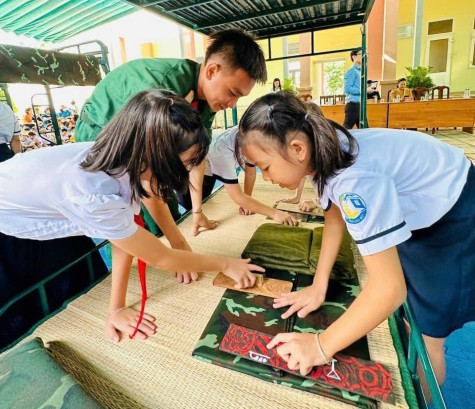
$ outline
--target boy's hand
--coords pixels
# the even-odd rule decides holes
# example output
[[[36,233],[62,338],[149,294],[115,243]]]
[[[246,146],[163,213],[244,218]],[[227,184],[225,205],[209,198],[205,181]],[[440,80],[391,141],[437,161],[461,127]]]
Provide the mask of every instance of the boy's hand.
[[[304,211],[310,212],[317,208],[317,207],[312,200],[306,200],[301,202],[300,202],[298,206],[299,210]]]
[[[250,210],[245,209],[242,207],[239,208],[239,213],[242,215],[251,215],[255,213]]]
[[[111,340],[115,342],[120,342],[122,333],[128,335],[132,335],[138,321],[139,313],[131,308],[125,307],[111,312],[106,321],[105,328],[106,334],[109,338]],[[147,313],[144,313],[142,321],[135,336],[136,339],[144,340],[156,333],[156,325],[154,324],[155,318]]]
[[[281,317],[285,319],[291,316],[293,313],[298,312],[297,314],[300,318],[304,318],[311,312],[319,308],[324,301],[325,300],[326,288],[317,288],[314,284],[298,291],[289,293],[282,293],[280,298],[274,299],[273,307],[277,309],[290,305],[290,307]]]
[[[319,353],[317,345],[316,334],[302,333],[280,333],[275,336],[267,346],[268,350],[277,346],[276,352],[286,361],[289,369],[294,370],[299,370],[301,375],[305,376],[312,370],[313,366],[322,365],[326,363]]]
[[[252,271],[261,272],[265,272],[265,269],[256,265],[250,263],[251,259],[237,259],[230,258],[228,261],[227,268],[222,272],[227,276],[236,281],[235,288],[246,288],[254,286],[256,278],[252,273]]]
[[[211,230],[215,229],[218,225],[218,222],[213,220],[209,220],[203,213],[201,210],[199,213],[197,213],[193,212],[192,231],[192,236],[196,236],[201,232],[199,228],[203,228],[205,230]]]
[[[273,220],[277,222],[278,223],[286,225],[294,226],[298,225],[298,223],[296,219],[288,213],[279,210],[275,210],[273,216]]]

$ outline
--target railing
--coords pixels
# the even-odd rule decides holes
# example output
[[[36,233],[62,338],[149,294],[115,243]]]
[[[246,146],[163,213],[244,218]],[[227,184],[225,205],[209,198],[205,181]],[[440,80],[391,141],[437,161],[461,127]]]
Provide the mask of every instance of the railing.
[[[409,370],[415,390],[419,404],[421,408],[428,408],[429,402],[429,397],[425,396],[423,385],[424,380],[421,380],[418,370],[418,364],[420,362],[421,370],[425,378],[432,402],[431,409],[447,409],[431,363],[420,331],[416,323],[412,309],[407,300],[395,314],[396,321],[406,354],[407,366]],[[407,333],[405,321],[409,324],[410,328],[409,336]]]

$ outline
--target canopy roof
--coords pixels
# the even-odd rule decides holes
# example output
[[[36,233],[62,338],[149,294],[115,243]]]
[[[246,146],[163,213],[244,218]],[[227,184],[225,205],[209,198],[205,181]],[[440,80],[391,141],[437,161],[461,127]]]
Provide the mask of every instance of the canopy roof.
[[[59,42],[100,25],[110,22],[138,10],[133,5],[121,0],[4,0],[0,1],[0,29],[19,35],[23,35],[47,42]]]
[[[48,42],[59,42],[85,31],[117,19],[133,12],[140,8],[150,11],[206,35],[213,31],[233,27],[240,27],[255,34],[259,38],[273,37],[363,23],[368,17],[375,0],[340,0],[336,1],[320,0],[137,0],[0,0],[0,29]]]
[[[240,27],[255,34],[259,38],[273,37],[357,24],[366,22],[375,0],[341,0],[337,1],[321,0],[197,0],[193,1],[185,0],[124,0],[131,4],[158,14],[196,31],[207,34],[213,31],[234,27]]]

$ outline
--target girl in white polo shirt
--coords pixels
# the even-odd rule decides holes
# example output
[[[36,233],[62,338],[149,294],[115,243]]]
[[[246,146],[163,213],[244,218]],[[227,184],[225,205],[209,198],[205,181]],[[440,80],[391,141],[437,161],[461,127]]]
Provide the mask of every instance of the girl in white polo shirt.
[[[159,214],[154,206],[156,200],[166,198],[173,189],[180,191],[187,190],[190,168],[201,162],[207,153],[210,140],[197,112],[183,99],[168,91],[151,90],[137,93],[107,125],[95,143],[78,143],[43,149],[20,155],[0,165],[0,278],[0,282],[8,282],[9,276],[15,275],[15,261],[19,257],[30,257],[35,241],[82,235],[109,239],[112,245],[112,287],[106,331],[111,340],[120,341],[120,333],[131,335],[138,326],[137,338],[144,339],[155,333],[154,317],[144,313],[142,323],[137,325],[138,313],[125,305],[126,290],[133,255],[159,269],[174,271],[222,271],[237,282],[236,287],[249,287],[256,281],[250,271],[265,271],[245,260],[195,254],[188,251],[167,247],[156,237],[134,222],[134,216],[138,214],[142,200],[154,217]],[[172,242],[172,247],[181,247]]]
[[[252,197],[252,193],[256,177],[256,170],[254,166],[242,160],[240,154],[236,154],[236,137],[239,130],[237,126],[226,130],[218,136],[213,137],[206,159],[205,176],[204,175],[202,194],[203,200],[211,194],[216,181],[221,181],[231,198],[239,207],[239,211],[241,215],[250,215],[256,213],[268,216],[278,223],[290,225],[297,225],[296,219],[288,213],[271,207],[259,201]],[[190,193],[184,194],[177,194],[180,204],[188,210],[192,210],[192,205]],[[240,187],[237,172],[241,166],[244,170],[245,174],[244,185],[244,191]],[[198,234],[197,226],[192,235]]]
[[[257,100],[248,108],[240,122],[239,144],[245,157],[262,170],[263,178],[295,190],[303,176],[311,175],[317,193],[326,212],[321,251],[313,285],[300,291],[284,295],[274,301],[274,308],[291,306],[281,317],[286,318],[295,313],[303,317],[320,306],[325,298],[329,276],[339,248],[345,227],[354,238],[368,271],[369,281],[354,302],[340,318],[319,335],[305,334],[280,334],[274,338],[269,347],[284,343],[276,349],[292,369],[299,368],[302,374],[308,373],[313,365],[323,365],[337,352],[351,344],[377,326],[403,303],[407,295],[422,333],[439,382],[443,383],[445,375],[444,339],[452,332],[475,318],[475,170],[461,150],[418,132],[384,129],[366,129],[349,132],[339,125],[316,115],[294,96],[287,94],[269,94]]]

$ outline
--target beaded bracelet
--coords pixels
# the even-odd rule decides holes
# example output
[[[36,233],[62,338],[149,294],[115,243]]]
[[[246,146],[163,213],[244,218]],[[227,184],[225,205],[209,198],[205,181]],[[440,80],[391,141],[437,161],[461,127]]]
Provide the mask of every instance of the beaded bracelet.
[[[331,360],[328,359],[325,354],[321,346],[319,339],[319,333],[318,333],[316,334],[315,335],[316,341],[319,352],[325,363],[326,364],[330,364]]]

